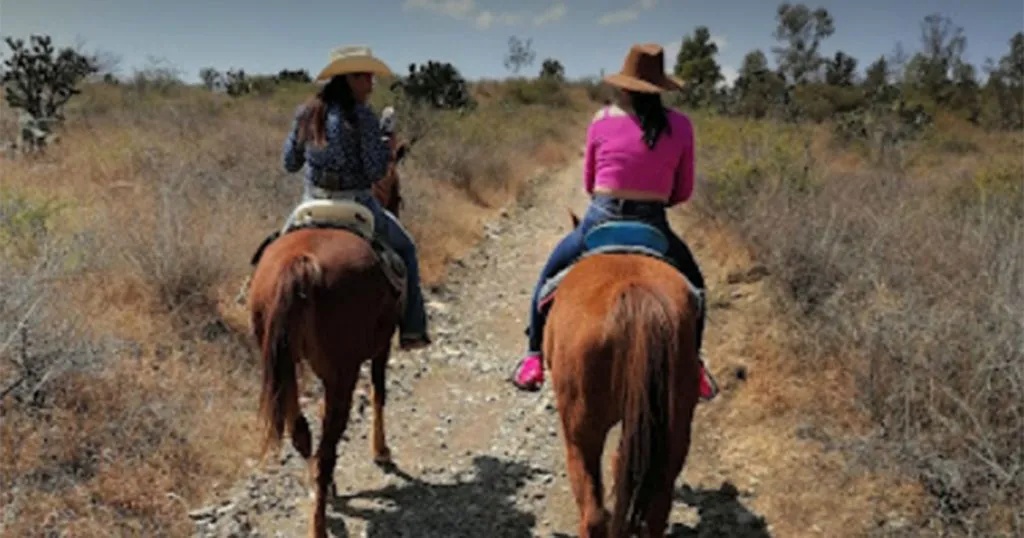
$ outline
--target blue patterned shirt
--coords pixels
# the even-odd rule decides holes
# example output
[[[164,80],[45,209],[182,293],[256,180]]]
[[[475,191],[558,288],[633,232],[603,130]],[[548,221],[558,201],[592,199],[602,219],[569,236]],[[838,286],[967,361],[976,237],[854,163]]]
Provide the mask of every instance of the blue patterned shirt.
[[[384,138],[375,114],[369,107],[358,103],[355,110],[360,129],[362,150],[357,156],[353,129],[345,127],[342,110],[338,103],[328,104],[325,120],[325,146],[321,148],[309,141],[298,142],[298,129],[307,105],[302,105],[298,108],[293,119],[291,130],[284,144],[283,155],[283,167],[292,174],[307,165],[304,177],[306,185],[339,190],[368,189],[385,175],[390,157],[390,149]],[[340,185],[326,185],[322,179],[323,172],[338,173]]]

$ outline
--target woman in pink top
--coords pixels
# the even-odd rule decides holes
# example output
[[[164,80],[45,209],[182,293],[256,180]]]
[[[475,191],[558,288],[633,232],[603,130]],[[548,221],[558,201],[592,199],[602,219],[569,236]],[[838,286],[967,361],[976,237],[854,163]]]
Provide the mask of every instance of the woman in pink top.
[[[541,353],[545,316],[537,310],[540,286],[549,278],[570,265],[583,251],[583,237],[592,227],[608,220],[637,220],[656,225],[669,240],[669,255],[693,285],[704,293],[705,281],[688,247],[670,228],[665,209],[688,200],[692,195],[694,184],[694,134],[691,122],[685,114],[663,107],[660,92],[680,89],[682,85],[665,74],[663,48],[657,45],[633,45],[620,73],[607,76],[604,80],[619,90],[619,104],[604,108],[596,114],[588,129],[584,163],[584,187],[592,200],[579,225],[558,244],[543,269],[531,300],[527,355],[520,364],[512,383],[524,390],[538,390],[544,380]],[[710,399],[718,392],[713,379],[704,369],[700,397]],[[705,317],[702,309],[698,325],[697,346],[700,351]]]

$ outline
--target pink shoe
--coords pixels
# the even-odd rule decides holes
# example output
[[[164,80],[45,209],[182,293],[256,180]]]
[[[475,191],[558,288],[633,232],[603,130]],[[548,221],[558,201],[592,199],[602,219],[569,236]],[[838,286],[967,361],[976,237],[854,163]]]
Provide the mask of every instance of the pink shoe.
[[[713,377],[704,364],[703,359],[700,359],[700,369],[701,375],[700,379],[699,392],[700,399],[706,402],[715,398],[719,391],[717,384]]]
[[[544,371],[540,354],[530,354],[525,357],[521,363],[512,381],[515,386],[521,390],[528,391],[538,391],[544,382]]]

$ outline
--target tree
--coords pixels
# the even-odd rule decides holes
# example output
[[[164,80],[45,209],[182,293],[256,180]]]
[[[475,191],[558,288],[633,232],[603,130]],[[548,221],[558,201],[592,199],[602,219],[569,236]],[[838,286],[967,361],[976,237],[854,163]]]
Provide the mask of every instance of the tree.
[[[857,60],[841,51],[837,51],[832,59],[826,60],[826,73],[825,77],[827,85],[846,87],[853,86],[857,65]]]
[[[533,64],[535,57],[535,53],[532,49],[532,39],[528,39],[524,41],[515,36],[510,36],[508,42],[508,51],[504,60],[504,66],[508,69],[517,74],[523,68]]]
[[[951,108],[965,112],[970,121],[975,122],[979,120],[981,112],[980,87],[977,81],[975,68],[971,63],[962,62],[954,69],[949,102]]]
[[[897,41],[888,57],[886,57],[886,61],[890,70],[890,75],[891,79],[903,83],[906,79],[906,71],[909,60],[909,57],[900,41]]]
[[[556,81],[560,82],[564,80],[564,67],[557,59],[548,58],[543,61],[539,76],[543,79]]]
[[[779,105],[785,91],[785,82],[779,74],[769,69],[767,57],[760,49],[750,52],[745,56],[735,84],[735,89],[737,112],[758,118],[766,116],[775,106]]]
[[[707,27],[700,26],[695,29],[693,36],[686,36],[683,40],[676,61],[674,71],[675,75],[683,80],[685,84],[682,92],[684,102],[691,107],[710,105],[716,95],[715,90],[718,83],[724,80],[720,67],[715,59],[718,50],[717,46],[711,39],[711,35]]]
[[[985,107],[987,108],[988,124],[1004,128],[1017,129],[1024,128],[1024,32],[1018,32],[1009,40],[1010,51],[997,62],[989,60],[986,70],[989,76],[983,90]]]
[[[955,26],[949,18],[938,14],[927,15],[921,25],[921,37],[922,51],[913,57],[907,67],[907,78],[911,85],[919,89],[927,96],[941,104],[947,103],[951,97],[953,73],[963,62],[962,56],[966,48],[967,43],[962,27]]]
[[[773,35],[778,40],[787,45],[783,47],[775,47],[771,50],[776,54],[780,70],[787,78],[789,83],[804,84],[817,74],[824,61],[819,54],[820,42],[834,33],[834,22],[830,13],[824,7],[812,10],[802,3],[795,4],[783,3],[777,7],[777,27]]]
[[[1024,89],[1024,32],[1017,32],[1010,40],[1010,51],[999,60],[999,68],[1007,83],[1015,87],[1019,91]]]
[[[881,56],[866,69],[865,78],[863,85],[865,91],[870,94],[888,85],[890,78],[890,68],[885,56]]]

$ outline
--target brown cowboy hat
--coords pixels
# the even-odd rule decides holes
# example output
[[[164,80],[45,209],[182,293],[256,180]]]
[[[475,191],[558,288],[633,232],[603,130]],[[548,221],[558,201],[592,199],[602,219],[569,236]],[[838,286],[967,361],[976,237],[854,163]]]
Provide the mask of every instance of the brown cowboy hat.
[[[625,59],[620,72],[605,76],[603,80],[607,83],[620,89],[645,93],[657,93],[682,89],[683,85],[682,81],[666,73],[664,67],[664,48],[657,44],[634,44]]]
[[[371,73],[378,76],[388,76],[392,74],[390,68],[382,61],[373,55],[371,49],[365,46],[342,46],[331,51],[328,65],[322,69],[315,79],[318,82],[328,80],[336,76],[351,73]]]

